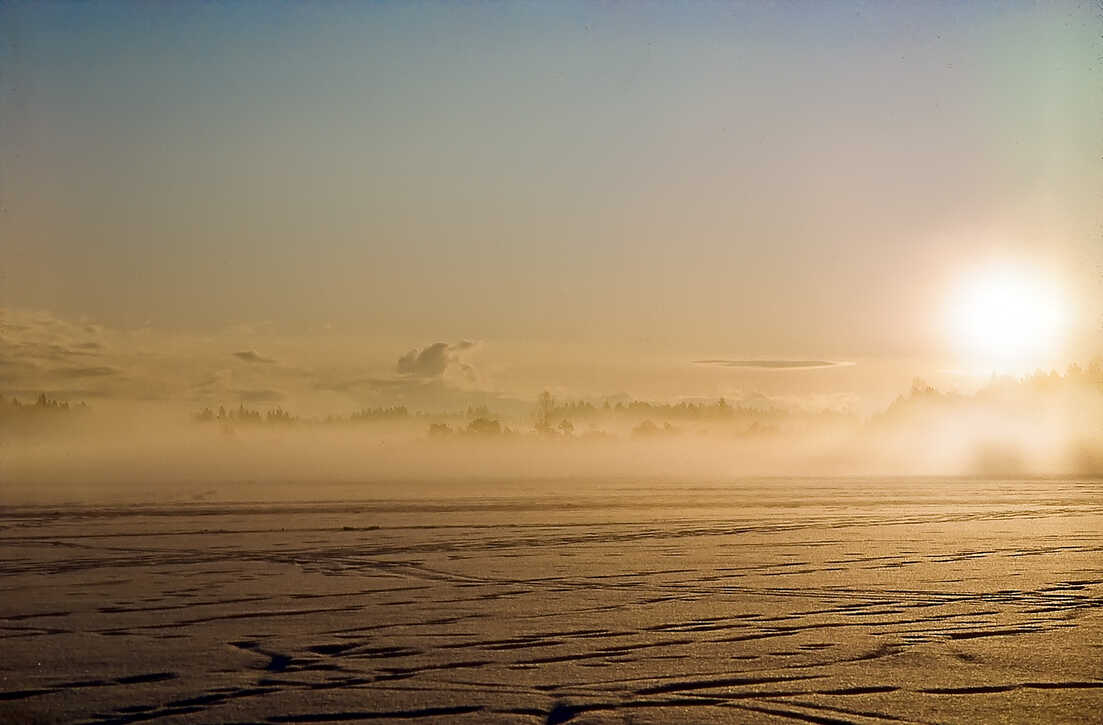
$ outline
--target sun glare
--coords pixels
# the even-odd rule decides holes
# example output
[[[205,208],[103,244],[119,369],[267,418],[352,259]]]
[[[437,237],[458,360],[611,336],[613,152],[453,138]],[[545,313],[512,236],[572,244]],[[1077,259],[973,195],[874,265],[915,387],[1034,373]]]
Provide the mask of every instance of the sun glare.
[[[1009,371],[1035,364],[1057,353],[1065,314],[1060,287],[1029,268],[1002,266],[977,271],[964,280],[951,308],[952,322],[957,343],[973,363]]]

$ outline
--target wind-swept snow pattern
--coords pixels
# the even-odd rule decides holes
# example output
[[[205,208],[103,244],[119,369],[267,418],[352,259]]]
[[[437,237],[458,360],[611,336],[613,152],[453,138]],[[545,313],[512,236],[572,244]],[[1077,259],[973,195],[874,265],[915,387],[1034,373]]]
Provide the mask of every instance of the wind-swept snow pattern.
[[[786,723],[1096,722],[1103,703],[1103,500],[1100,481],[984,479],[812,480],[775,479],[703,485],[574,485],[562,495],[463,496],[326,503],[7,507],[0,515],[0,721],[123,723],[152,721],[310,723],[319,722]]]

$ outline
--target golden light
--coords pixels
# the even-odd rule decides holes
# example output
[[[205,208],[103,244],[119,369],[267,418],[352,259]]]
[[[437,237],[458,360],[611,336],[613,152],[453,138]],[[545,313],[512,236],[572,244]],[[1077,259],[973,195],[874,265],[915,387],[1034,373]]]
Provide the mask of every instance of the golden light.
[[[1066,320],[1066,312],[1060,286],[1040,272],[1025,266],[1001,265],[976,270],[963,280],[950,306],[951,324],[957,344],[973,363],[1000,369],[1006,373],[1050,359],[1058,353]]]

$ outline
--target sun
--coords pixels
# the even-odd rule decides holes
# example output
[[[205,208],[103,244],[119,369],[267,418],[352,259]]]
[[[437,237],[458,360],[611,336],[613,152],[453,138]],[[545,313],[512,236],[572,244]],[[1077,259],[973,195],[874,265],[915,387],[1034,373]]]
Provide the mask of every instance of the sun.
[[[1057,354],[1065,318],[1065,309],[1060,286],[1029,266],[997,265],[975,270],[963,279],[950,305],[951,323],[955,340],[960,350],[974,363],[1005,371],[1026,367]]]

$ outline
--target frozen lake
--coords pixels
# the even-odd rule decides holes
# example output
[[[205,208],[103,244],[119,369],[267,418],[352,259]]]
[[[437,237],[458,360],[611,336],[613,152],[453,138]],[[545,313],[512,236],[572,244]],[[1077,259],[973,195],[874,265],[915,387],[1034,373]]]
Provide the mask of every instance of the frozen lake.
[[[1103,482],[1090,480],[770,480],[708,484],[571,483],[568,487],[480,488],[368,490],[362,500],[266,503],[174,503],[123,506],[77,505],[0,508],[0,722],[273,722],[384,721],[634,723],[702,722],[855,723],[918,722],[1098,722],[1103,706]]]

